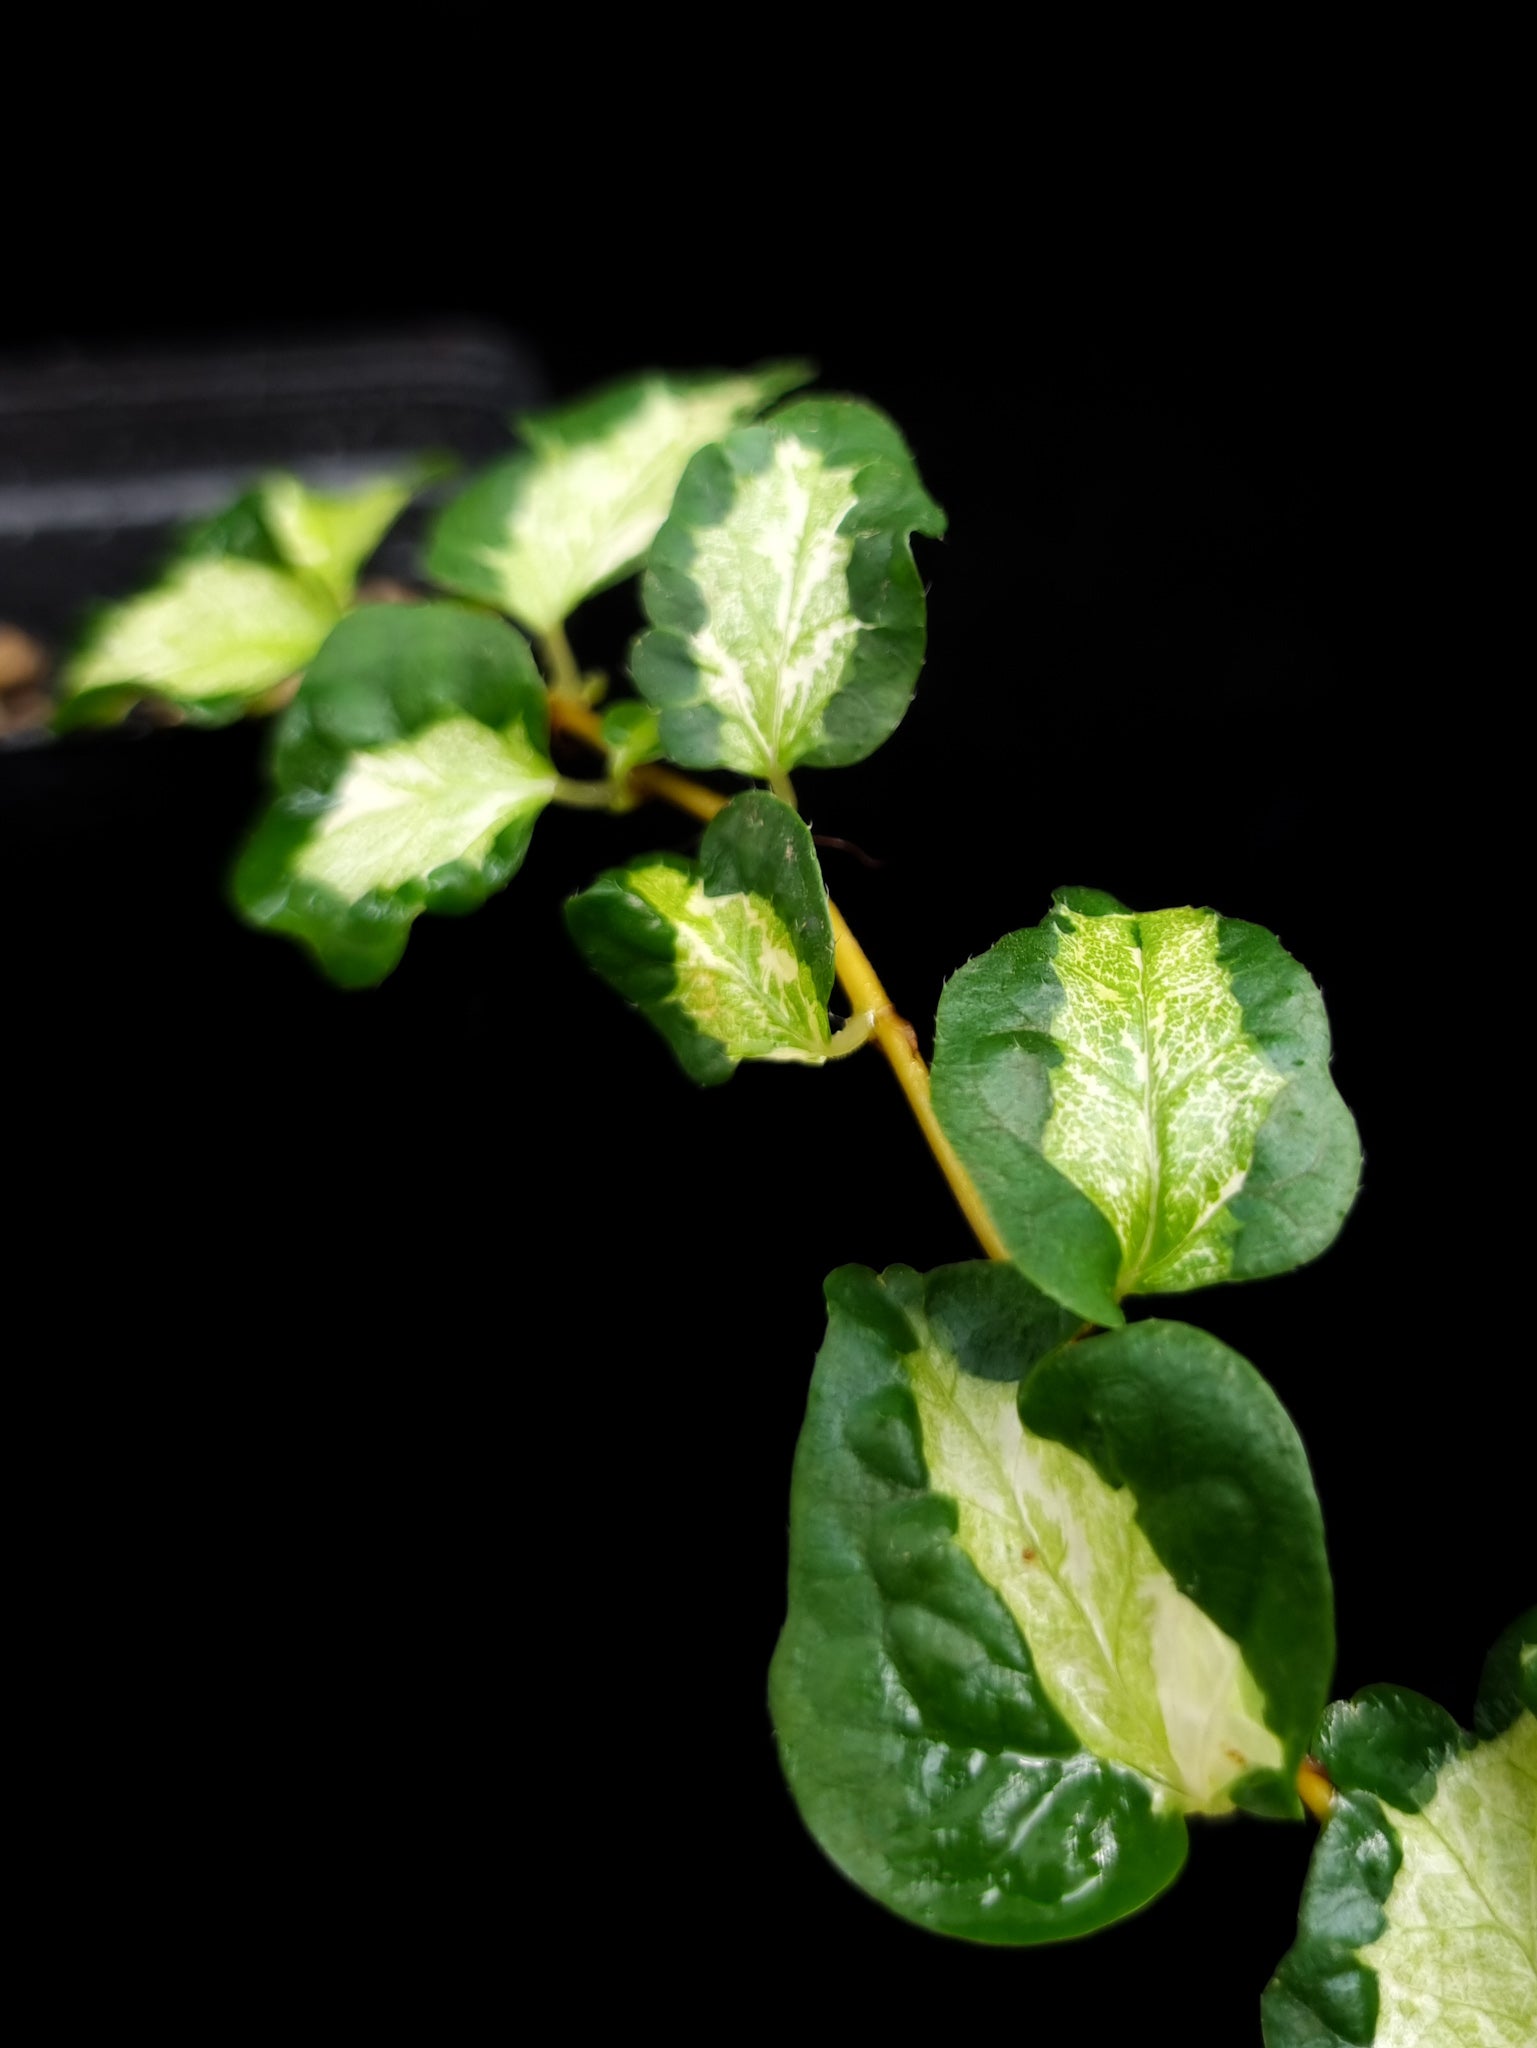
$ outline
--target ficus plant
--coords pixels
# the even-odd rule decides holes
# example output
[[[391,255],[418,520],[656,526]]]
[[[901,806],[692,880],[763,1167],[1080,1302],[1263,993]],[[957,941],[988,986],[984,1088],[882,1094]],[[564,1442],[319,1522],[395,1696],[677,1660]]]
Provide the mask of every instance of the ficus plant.
[[[1300,1436],[1256,1366],[1157,1299],[1288,1271],[1328,1250],[1350,1214],[1362,1167],[1355,1123],[1331,1080],[1328,1018],[1309,973],[1266,929],[1203,907],[1131,907],[1097,888],[1065,887],[947,983],[929,1063],[829,894],[793,782],[797,769],[853,766],[897,731],[925,658],[925,588],[912,545],[946,526],[896,425],[865,401],[807,394],[808,366],[785,362],[734,375],[642,376],[520,424],[520,448],[461,488],[423,470],[329,497],[277,476],[184,536],[154,588],[96,615],[62,677],[61,724],[109,721],[143,697],[193,723],[272,712],[271,797],[233,871],[233,902],[250,925],[297,940],[336,984],[371,987],[398,968],[419,915],[471,911],[518,872],[544,809],[674,805],[702,827],[693,853],[657,852],[599,874],[565,909],[584,960],[661,1034],[691,1081],[720,1085],[747,1059],[815,1069],[858,1053],[887,1060],[983,1256],[936,1269],[841,1267],[825,1281],[828,1320],[790,1483],[788,1610],[768,1687],[785,1779],[815,1842],[857,1886],[920,1928],[980,1943],[1030,1945],[1088,1934],[1144,1907],[1179,1876],[1190,1826],[1223,1815],[1322,1823],[1292,1945],[1261,1998],[1269,2046],[1537,2042],[1537,1608],[1517,1618],[1491,1649],[1469,1730],[1419,1694],[1381,1685],[1330,1705],[1334,1604],[1320,1508]],[[629,692],[577,664],[566,625],[589,596],[638,572],[646,627],[628,653]],[[381,604],[360,578],[386,529],[426,481],[440,494],[418,588]],[[557,768],[552,734],[586,750],[590,776]]]

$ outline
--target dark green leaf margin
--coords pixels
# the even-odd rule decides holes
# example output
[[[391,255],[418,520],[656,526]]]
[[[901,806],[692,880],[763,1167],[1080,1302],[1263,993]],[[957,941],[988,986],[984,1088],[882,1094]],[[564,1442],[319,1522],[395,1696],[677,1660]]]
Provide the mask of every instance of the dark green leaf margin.
[[[349,988],[376,985],[399,963],[414,919],[425,911],[459,915],[474,910],[518,871],[531,839],[534,819],[520,817],[499,834],[483,862],[450,861],[392,891],[373,890],[351,905],[292,866],[331,793],[357,755],[410,737],[448,716],[461,712],[498,731],[520,724],[537,754],[547,753],[548,697],[527,644],[508,624],[453,602],[380,607],[354,612],[335,629],[307,672],[302,687],[276,728],[270,766],[278,795],[240,856],[232,884],[235,905],[246,921],[303,942],[334,981]]]
[[[1079,1936],[1139,1909],[1175,1879],[1187,1853],[1183,1820],[1155,1812],[1148,1783],[1133,1771],[1090,1757],[1047,1697],[1014,1617],[954,1540],[954,1503],[929,1493],[917,1412],[899,1360],[920,1342],[907,1312],[922,1313],[926,1282],[909,1268],[892,1268],[882,1277],[856,1265],[828,1279],[829,1329],[812,1382],[791,1488],[790,1611],[771,1670],[771,1702],[785,1770],[803,1817],[826,1853],[855,1883],[898,1913],[934,1931],[987,1943],[1031,1943]],[[998,1266],[995,1280],[934,1278],[937,1311],[953,1333],[980,1318],[977,1354],[999,1375],[999,1323],[1034,1291]],[[1058,1313],[1037,1299],[1020,1318],[1021,1342],[1056,1344],[1068,1333]]]
[[[1282,1961],[1261,2002],[1265,2048],[1370,2048],[1377,2033],[1380,1993],[1377,1974],[1359,1955],[1382,1937],[1388,1926],[1387,1906],[1402,1863],[1402,1841],[1385,1808],[1418,1815],[1434,1797],[1442,1767],[1508,1730],[1520,1711],[1537,1712],[1532,1653],[1537,1646],[1537,1611],[1534,1606],[1503,1631],[1486,1663],[1475,1712],[1475,1740],[1442,1707],[1414,1691],[1389,1685],[1372,1686],[1329,1708],[1318,1737],[1317,1755],[1335,1788],[1335,1806],[1318,1839],[1301,1899],[1297,1942]]]
[[[934,1107],[1016,1263],[1038,1286],[1097,1323],[1113,1327],[1124,1321],[1117,1286],[1123,1247],[1103,1210],[1040,1150],[1053,1103],[1052,1070],[1063,1058],[1051,1038],[1051,1019],[1065,997],[1052,965],[1064,916],[1133,915],[1106,891],[1074,888],[1054,891],[1053,908],[1037,927],[1010,934],[952,976],[939,1005],[933,1078]],[[1244,1185],[1226,1206],[1236,1229],[1228,1280],[1273,1276],[1319,1255],[1335,1238],[1357,1192],[1361,1153],[1353,1119],[1329,1075],[1330,1035],[1322,998],[1308,973],[1267,930],[1247,922],[1218,917],[1218,961],[1243,1016],[1244,1030],[1265,1060],[1286,1081],[1260,1128]]]
[[[834,980],[834,945],[826,892],[815,847],[805,824],[789,807],[765,792],[751,791],[738,795],[719,812],[702,835],[698,863],[663,854],[630,865],[665,866],[699,877],[708,896],[747,894],[765,898],[786,926],[825,1010]],[[704,1032],[676,999],[675,941],[672,925],[629,887],[628,867],[608,871],[564,906],[568,928],[588,964],[656,1027],[690,1077],[701,1085],[717,1085],[731,1078],[738,1064],[718,1041]]]
[[[845,765],[866,758],[892,733],[907,708],[922,664],[926,638],[926,592],[910,550],[913,531],[939,538],[946,528],[945,514],[924,489],[902,434],[886,415],[860,400],[818,397],[786,404],[759,425],[740,428],[694,456],[680,482],[671,513],[652,546],[641,596],[651,627],[633,646],[631,665],[637,688],[659,711],[663,744],[669,758],[694,767],[731,766],[748,773]],[[847,573],[850,611],[863,624],[835,694],[825,710],[817,744],[772,763],[738,759],[721,746],[725,724],[690,649],[690,639],[708,620],[707,601],[691,576],[697,530],[720,525],[733,508],[740,478],[762,472],[783,436],[815,449],[830,467],[853,469],[856,506],[844,524],[854,537]]]

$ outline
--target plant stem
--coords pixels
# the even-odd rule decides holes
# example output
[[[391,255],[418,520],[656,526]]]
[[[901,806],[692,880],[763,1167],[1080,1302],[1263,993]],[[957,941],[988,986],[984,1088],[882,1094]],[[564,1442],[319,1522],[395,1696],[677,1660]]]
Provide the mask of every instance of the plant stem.
[[[558,624],[537,637],[537,644],[549,677],[553,698],[562,701],[584,702],[582,678],[563,626]]]
[[[981,1246],[991,1259],[1007,1259],[1008,1255],[978,1193],[941,1128],[931,1105],[928,1069],[921,1056],[913,1027],[898,1013],[868,959],[835,904],[828,903],[835,939],[835,971],[854,1012],[873,1012],[874,1035],[894,1073],[934,1157]],[[723,809],[728,799],[671,769],[650,764],[631,771],[631,786],[644,794],[658,797],[706,821]],[[597,748],[603,748],[601,721],[585,706],[551,694],[550,723]]]
[[[1311,1757],[1305,1757],[1298,1768],[1296,1784],[1299,1795],[1308,1811],[1322,1824],[1329,1820],[1333,1812],[1335,1795],[1332,1783],[1320,1765]]]
[[[870,962],[835,904],[828,903],[835,939],[835,965],[838,978],[854,1010],[874,1012],[874,1034],[903,1091],[933,1155],[981,1247],[990,1259],[1007,1260],[1008,1254],[975,1187],[938,1122],[932,1106],[928,1068],[922,1058],[913,1027],[896,1010]]]
[[[642,794],[659,798],[705,822],[714,818],[727,805],[728,797],[658,764],[648,764],[631,771],[631,782]]]
[[[981,1247],[990,1259],[1007,1260],[1009,1256],[977,1191],[940,1126],[932,1108],[929,1075],[912,1026],[896,1010],[870,962],[837,907],[829,899],[829,911],[835,938],[835,972],[855,1012],[873,1014],[873,1033],[894,1072],[931,1151]],[[643,795],[659,798],[705,822],[717,815],[730,799],[669,768],[654,764],[631,770],[630,785]],[[600,718],[583,703],[551,695],[550,724],[600,750],[605,749]],[[1331,1780],[1310,1756],[1299,1765],[1295,1785],[1305,1807],[1322,1825],[1332,1816],[1335,1795]],[[1087,1322],[1070,1341],[1076,1342],[1099,1327]]]
[[[617,785],[608,779],[596,780],[574,780],[563,776],[558,778],[553,801],[570,807],[592,809],[611,809]]]

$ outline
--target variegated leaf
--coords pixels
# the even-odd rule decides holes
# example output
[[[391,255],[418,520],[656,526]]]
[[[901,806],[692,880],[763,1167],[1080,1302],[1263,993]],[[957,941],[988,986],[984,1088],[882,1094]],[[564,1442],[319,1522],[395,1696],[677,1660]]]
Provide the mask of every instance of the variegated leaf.
[[[1361,1158],[1353,1121],[1329,1078],[1329,1028],[1321,1000],[1306,972],[1261,928],[1190,908],[1135,915],[1099,891],[1063,890],[1040,928],[1011,935],[951,979],[940,1005],[933,1080],[935,1109],[1020,1268],[1055,1297],[1098,1322],[1118,1324],[1125,1295],[1169,1292],[1283,1271],[1321,1253],[1334,1238],[1355,1196]]]
[[[1331,1599],[1318,1508],[1297,1436],[1253,1368],[1202,1332],[1157,1321],[1075,1345],[1074,1319],[1006,1265],[973,1265],[930,1274],[845,1268],[827,1283],[831,1326],[813,1381],[792,1494],[790,1609],[770,1689],[786,1773],[810,1828],[845,1873],[896,1910],[939,1931],[1010,1943],[1067,1938],[1133,1910],[1170,1882],[1183,1861],[1185,1815],[1298,1811],[1292,1777],[1324,1698],[1332,1655]]]
[[[515,873],[526,852],[535,820],[558,786],[547,752],[547,697],[525,642],[505,623],[447,604],[361,609],[335,630],[280,724],[273,753],[277,798],[244,852],[233,881],[237,906],[250,922],[299,938],[334,979],[346,985],[376,984],[398,963],[414,919],[425,910],[457,912],[474,908]]]
[[[910,533],[941,534],[945,517],[924,490],[902,437],[884,414],[854,401],[810,399],[784,407],[762,426],[742,428],[694,457],[653,550],[642,596],[652,629],[636,643],[632,666],[638,688],[661,712],[662,741],[669,758],[694,766],[720,766],[776,782],[799,762],[828,767],[862,759],[890,734],[906,709],[924,655],[926,601],[910,549]]]
[[[412,494],[421,477],[378,479],[349,493],[317,494],[292,475],[278,474],[187,531],[157,585],[99,613],[62,672],[60,728],[113,720],[144,695],[164,699],[201,724],[221,723],[240,715],[254,700],[306,667],[352,602],[357,572]]]
[[[810,369],[803,363],[777,363],[736,375],[680,377],[654,373],[631,379],[580,401],[517,422],[528,447],[479,476],[440,516],[429,547],[427,571],[436,583],[505,611],[531,633],[546,634],[563,622],[584,599],[638,567],[665,518],[680,478],[693,453],[807,378]]]
[[[107,611],[61,676],[63,726],[118,714],[140,696],[155,695],[213,723],[238,714],[244,704],[303,668],[314,656],[341,615],[328,591],[281,568],[237,558],[200,558],[178,565],[157,587]]]
[[[703,836],[698,863],[660,854],[609,872],[567,905],[568,926],[590,964],[658,1027],[691,1077],[705,1084],[723,1081],[744,1058],[821,1065],[832,1049],[827,1006],[833,975],[833,943],[825,889],[807,828],[788,807],[763,792],[736,797],[711,823]]]
[[[1491,1657],[1477,1716],[1478,1737],[1468,1736],[1432,1702],[1397,1687],[1374,1687],[1329,1710],[1318,1753],[1336,1788],[1334,1809],[1323,1828],[1302,1900],[1297,1940],[1263,1999],[1266,2048],[1513,2048],[1537,2042],[1537,1695],[1526,1675],[1537,1636],[1537,1608],[1514,1623]]]

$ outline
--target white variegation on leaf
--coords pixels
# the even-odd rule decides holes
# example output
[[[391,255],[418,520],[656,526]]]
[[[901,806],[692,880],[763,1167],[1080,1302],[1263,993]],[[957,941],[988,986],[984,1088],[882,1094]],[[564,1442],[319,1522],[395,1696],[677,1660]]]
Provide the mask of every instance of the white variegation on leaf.
[[[679,481],[692,455],[802,379],[804,365],[782,365],[740,375],[691,380],[652,374],[554,414],[520,421],[529,453],[512,458],[472,484],[440,521],[429,556],[429,572],[443,585],[492,602],[531,632],[546,635],[562,624],[583,600],[640,564],[667,514]]]
[[[346,493],[316,493],[294,476],[282,472],[194,531],[157,585],[105,611],[62,673],[63,721],[91,713],[90,705],[148,693],[185,707],[191,716],[207,721],[236,716],[252,701],[306,668],[354,600],[357,573],[412,495],[418,478],[381,478]]]
[[[1051,1035],[1062,1057],[1051,1073],[1052,1108],[1040,1142],[1043,1154],[1092,1199],[1116,1231],[1123,1253],[1118,1292],[1178,1290],[1224,1278],[1231,1261],[1229,1204],[1247,1177],[1259,1128],[1285,1082],[1244,1030],[1243,1014],[1217,956],[1219,918],[1208,910],[1184,908],[1141,915],[1063,916],[1053,965],[1065,997],[1051,1018]]]
[[[1026,1430],[1018,1419],[1015,1384],[974,1377],[937,1347],[926,1347],[903,1360],[919,1414],[929,1485],[957,1503],[959,1542],[1014,1615],[1051,1701],[1092,1754],[1136,1769],[1152,1782],[1158,1802],[1178,1811],[1214,1814],[1232,1809],[1226,1790],[1250,1770],[1279,1768],[1284,1748],[1263,1720],[1263,1700],[1237,1645],[1178,1587],[1136,1522],[1136,1501],[1129,1488],[1112,1488],[1075,1452]]]
[[[707,701],[721,713],[720,764],[749,775],[774,776],[812,750],[820,736],[822,717],[839,688],[862,624],[851,608],[847,573],[854,544],[841,525],[857,503],[853,469],[829,464],[819,450],[789,436],[775,441],[768,466],[741,479],[734,502],[722,523],[697,532],[691,572],[709,616],[687,641]]]
[[[1383,1909],[1387,1924],[1379,1939],[1360,1951],[1360,1960],[1376,1972],[1379,2008],[1372,2048],[1529,2048],[1537,2039],[1537,1719],[1523,1711],[1503,1733],[1442,1764],[1431,1799],[1415,1814],[1384,1808],[1400,1841],[1402,1861]]]
[[[635,644],[631,670],[640,692],[658,708],[666,755],[684,765],[725,767],[760,778],[786,795],[785,779],[796,765],[839,766],[864,758],[888,737],[905,713],[923,661],[926,597],[910,548],[913,533],[942,534],[945,516],[925,490],[901,434],[884,414],[858,400],[803,398],[699,451],[681,481],[668,519],[653,545],[642,595],[651,628]]]
[[[266,562],[216,557],[189,560],[175,569],[160,586],[116,607],[64,673],[64,694],[74,698],[104,688],[135,687],[185,702],[260,694],[306,665],[340,615],[326,591]]]
[[[660,864],[627,869],[625,879],[630,890],[670,925],[675,944],[673,1000],[703,1035],[716,1041],[732,1061],[757,1060],[821,1065],[829,1055],[830,1035],[826,1007],[817,994],[809,965],[798,955],[793,936],[771,903],[754,893],[707,894],[701,880],[676,866]]]
[[[531,744],[521,723],[496,732],[466,714],[447,717],[396,743],[355,754],[293,859],[295,873],[332,891],[344,903],[353,904],[371,891],[390,891],[454,861],[480,866],[499,835],[516,820],[536,815],[549,801],[558,783],[551,765]]]

